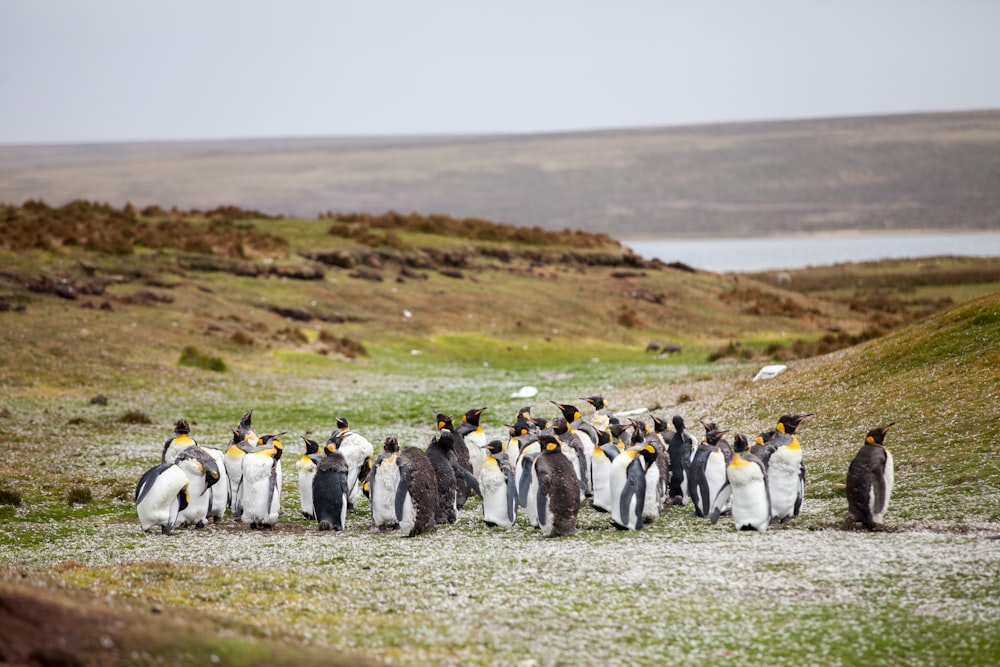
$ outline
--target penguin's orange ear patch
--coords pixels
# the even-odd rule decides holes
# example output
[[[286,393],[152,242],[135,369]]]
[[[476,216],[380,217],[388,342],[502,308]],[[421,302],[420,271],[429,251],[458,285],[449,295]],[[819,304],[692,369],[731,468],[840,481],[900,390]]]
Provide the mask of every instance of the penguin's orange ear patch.
[[[874,438],[871,436],[867,436],[866,438],[866,442],[870,444],[874,444],[875,442]]]
[[[558,448],[558,443],[554,442],[550,442],[546,444],[546,448],[548,451],[552,451]]]

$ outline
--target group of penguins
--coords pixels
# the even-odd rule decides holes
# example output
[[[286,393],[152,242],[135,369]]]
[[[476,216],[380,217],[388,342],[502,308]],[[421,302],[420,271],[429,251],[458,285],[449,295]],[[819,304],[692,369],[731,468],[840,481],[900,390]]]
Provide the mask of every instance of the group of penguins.
[[[531,416],[531,406],[519,410],[506,440],[488,440],[479,420],[486,407],[467,411],[457,426],[450,415],[436,414],[436,432],[427,447],[400,447],[396,436],[387,436],[377,457],[369,440],[351,429],[346,417],[337,417],[336,427],[324,445],[303,436],[305,451],[296,462],[302,516],[317,522],[318,530],[343,530],[356,501],[364,494],[369,502],[372,525],[381,531],[398,530],[404,536],[414,536],[453,522],[473,492],[482,499],[482,520],[489,526],[512,527],[522,508],[531,526],[550,538],[575,534],[578,515],[587,498],[594,510],[608,514],[613,525],[620,530],[639,530],[653,522],[668,505],[693,504],[693,514],[716,523],[721,515],[729,513],[737,530],[766,531],[772,523],[790,521],[799,515],[804,497],[806,470],[797,430],[811,414],[784,414],[773,429],[761,433],[752,445],[744,434],[736,434],[731,444],[715,423],[703,422],[705,439],[697,444],[680,416],[672,417],[673,432],[665,421],[652,415],[652,426],[637,418],[623,422],[611,414],[603,396],[581,398],[595,409],[586,421],[575,406],[553,402],[561,415],[551,421]],[[253,529],[271,528],[278,521],[282,479],[282,434],[258,436],[252,429],[252,410],[242,417],[226,450],[199,446],[191,436],[188,420],[178,420],[173,436],[164,443],[160,464],[143,473],[136,490],[135,503],[142,528],[146,533],[157,526],[168,535],[176,525],[203,527],[209,520],[220,523],[228,506],[235,518]],[[893,460],[883,443],[890,425],[870,430],[849,468],[847,478],[848,511],[844,526],[860,523],[870,530],[881,526],[893,487]]]

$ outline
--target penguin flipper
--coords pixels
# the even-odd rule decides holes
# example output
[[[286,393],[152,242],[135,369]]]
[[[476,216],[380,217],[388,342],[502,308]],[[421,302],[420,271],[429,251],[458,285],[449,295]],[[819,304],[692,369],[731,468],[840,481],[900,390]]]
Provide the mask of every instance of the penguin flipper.
[[[461,479],[475,492],[478,497],[482,498],[482,494],[479,483],[475,476],[467,469],[460,465],[456,465],[454,468],[456,473],[456,477]]]
[[[732,487],[727,479],[717,495],[710,512],[711,525],[715,525],[726,503],[730,499],[732,491]],[[769,497],[768,498],[768,502],[770,502]]]
[[[183,511],[188,507],[189,501],[189,495],[187,491],[187,484],[185,487],[180,490],[177,495],[178,499],[178,512]],[[173,522],[171,520],[171,525]]]
[[[800,466],[800,470],[797,497],[793,509],[792,517],[798,517],[800,513],[801,508],[804,498],[804,490],[806,474],[805,464],[803,462]]]
[[[518,502],[521,507],[526,507],[528,494],[530,488],[532,471],[533,457],[526,456],[521,460],[522,474],[518,488]]]
[[[413,472],[410,466],[404,463],[399,463],[400,476],[396,489],[395,504],[394,502],[396,521],[402,521],[403,513],[406,498],[409,492],[413,479]]]
[[[140,479],[136,489],[135,500],[137,506],[146,496],[152,487],[155,480],[162,472],[172,464],[161,463],[145,472]]]
[[[548,494],[550,481],[544,471],[538,472],[538,489],[536,499],[538,522],[540,526],[544,526],[547,521],[547,514]]]
[[[268,497],[267,512],[270,513],[275,493],[277,489],[277,471],[279,463],[277,459],[274,459],[271,469],[269,483]]]
[[[516,521],[516,517],[518,502],[518,497],[515,479],[513,473],[507,475],[506,479],[507,495],[507,511],[509,520],[512,524]]]
[[[626,481],[619,499],[619,510],[621,519],[624,523],[629,516],[631,502],[634,497],[636,503],[637,529],[642,526],[642,514],[644,509],[645,493],[644,483],[645,479],[645,474],[642,467],[634,463],[629,465],[626,476]]]

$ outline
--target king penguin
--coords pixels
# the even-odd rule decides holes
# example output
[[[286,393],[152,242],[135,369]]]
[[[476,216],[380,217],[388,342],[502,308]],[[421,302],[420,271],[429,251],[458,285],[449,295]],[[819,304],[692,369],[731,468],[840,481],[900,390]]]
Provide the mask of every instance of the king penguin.
[[[593,449],[598,439],[596,431],[593,426],[588,423],[584,422],[578,409],[572,405],[562,404],[552,401],[568,424],[570,431],[575,434],[580,441],[583,448],[586,459],[585,471],[589,471]],[[590,480],[585,480],[588,492],[591,487]]]
[[[371,443],[365,437],[351,429],[347,417],[339,416],[336,420],[336,428],[332,433],[326,444],[335,444],[337,451],[343,455],[348,465],[348,494],[349,502],[348,509],[353,509],[353,504],[362,494],[361,488],[370,471],[371,459],[374,449]]]
[[[586,456],[578,431],[571,430],[565,418],[559,417],[552,421],[553,434],[560,439],[562,452],[570,462],[578,478],[580,488],[581,500],[591,495],[589,484],[589,471],[590,457]],[[593,447],[592,443],[588,440],[586,446]]]
[[[804,497],[805,475],[805,467],[801,446],[796,433],[801,423],[812,414],[786,415],[780,418],[775,428],[777,432],[767,445],[771,452],[767,463],[768,475],[768,485],[771,501],[772,519],[784,523],[799,516]]]
[[[173,462],[180,453],[188,447],[198,444],[190,434],[190,425],[187,419],[181,417],[175,424],[173,437],[167,440],[164,444],[161,455],[161,463]]]
[[[218,449],[200,446],[190,434],[190,425],[187,419],[181,417],[175,424],[173,437],[165,442],[161,455],[161,462],[167,463],[176,461],[177,457],[187,448],[193,446],[198,446],[214,460],[218,477],[209,487],[209,509],[205,519],[211,519],[215,523],[221,522],[224,516],[226,508],[230,505],[232,490],[225,462],[225,453]]]
[[[416,447],[409,446],[402,450],[396,460],[399,482],[395,491],[395,513],[402,535],[406,537],[413,537],[422,533],[435,531],[437,522],[438,491],[435,471],[426,452]]]
[[[247,453],[256,449],[259,444],[259,436],[252,430],[252,409],[243,415],[238,424],[237,428],[232,430],[233,434],[224,456],[224,462],[230,486],[229,495],[229,502],[235,519],[239,519],[242,513],[240,502],[239,490],[242,478],[242,466],[243,458]]]
[[[452,448],[459,465],[472,475],[474,470],[471,461],[470,450],[463,437],[457,430],[451,416],[439,412],[436,416],[437,429],[449,431],[452,436]],[[460,509],[464,506],[471,494],[472,490],[466,479],[465,475],[456,474],[456,507]]]
[[[640,443],[628,448],[612,462],[610,480],[612,501],[611,508],[611,520],[615,527],[624,530],[641,530],[645,523],[643,518],[646,499],[646,471],[655,464],[656,450],[651,444]]]
[[[894,464],[892,455],[884,444],[886,433],[893,423],[889,425],[872,429],[866,435],[865,442],[855,456],[848,469],[846,491],[848,503],[848,510],[845,519],[845,527],[852,528],[855,522],[861,522],[867,530],[875,530],[882,525],[894,485]]]
[[[653,446],[657,453],[653,464],[646,469],[646,498],[643,517],[645,523],[650,524],[659,516],[664,506],[668,481],[669,471],[668,453],[661,437],[640,420],[633,420],[634,433],[633,438],[633,445],[646,444]],[[654,424],[659,421],[653,416]]]
[[[617,447],[611,443],[611,431],[601,431],[599,435],[599,440],[592,453],[590,477],[593,485],[592,507],[599,512],[610,512],[612,505],[612,495],[610,481],[612,461],[621,453]]]
[[[556,537],[572,535],[576,533],[576,523],[580,505],[579,481],[568,458],[561,452],[561,442],[556,435],[542,435],[539,440],[541,450],[534,462],[532,474],[537,488],[536,507],[539,527],[545,537]]]
[[[456,427],[456,431],[463,439],[467,447],[473,475],[479,480],[483,465],[487,456],[485,446],[487,442],[485,433],[480,423],[480,417],[488,408],[471,409],[463,415],[461,423]]]
[[[437,481],[438,500],[436,518],[438,524],[448,524],[457,522],[457,478],[462,477],[466,484],[478,494],[481,495],[478,483],[472,475],[470,471],[460,464],[454,450],[454,435],[452,431],[445,429],[441,429],[428,446],[426,452],[435,474]]]
[[[482,505],[484,524],[493,527],[511,527],[515,524],[517,508],[517,489],[514,471],[507,456],[503,451],[503,446],[501,440],[493,440],[483,446],[487,454],[482,470],[480,482],[483,499]]]
[[[702,517],[708,517],[715,504],[716,498],[721,491],[727,480],[726,474],[727,464],[724,455],[718,443],[725,431],[713,430],[706,431],[706,441],[700,444],[696,450],[688,471],[688,492],[693,502],[695,509],[695,516]]]
[[[396,461],[400,452],[398,440],[394,435],[390,435],[385,438],[382,446],[382,450],[375,460],[368,480],[369,496],[373,525],[380,531],[392,530],[398,527],[398,520],[395,509],[395,499],[400,480],[400,471]]]
[[[305,519],[314,520],[315,516],[313,497],[313,482],[318,464],[324,455],[320,450],[317,442],[302,436],[306,450],[296,463],[296,468],[298,473],[301,513]]]
[[[349,467],[346,459],[342,453],[338,451],[335,442],[325,444],[323,458],[318,462],[313,482],[313,499],[315,515],[319,531],[341,531],[345,529],[348,504],[348,473]]]
[[[731,513],[737,530],[749,530],[766,531],[770,523],[771,509],[766,466],[758,457],[750,453],[746,437],[739,433],[734,439],[734,458],[727,468],[727,483],[717,497],[713,506],[710,517],[712,524],[716,523],[727,502],[731,502]]]
[[[186,508],[180,511],[177,516],[178,525],[192,525],[198,528],[203,528],[213,509],[213,499],[212,488],[220,480],[220,473],[214,458],[200,446],[193,445],[186,448],[175,458],[174,463],[184,472],[188,479],[188,487],[189,501]]]
[[[242,477],[238,493],[240,497],[239,501],[242,508],[241,521],[252,529],[272,528],[278,520],[282,479],[280,460],[283,448],[280,438],[281,434],[263,436],[260,440],[260,445],[242,458]]]
[[[162,463],[144,472],[138,483],[135,495],[135,505],[142,530],[147,533],[158,525],[162,534],[169,535],[174,527],[178,513],[187,507],[189,497],[187,491],[188,477],[175,463]]]

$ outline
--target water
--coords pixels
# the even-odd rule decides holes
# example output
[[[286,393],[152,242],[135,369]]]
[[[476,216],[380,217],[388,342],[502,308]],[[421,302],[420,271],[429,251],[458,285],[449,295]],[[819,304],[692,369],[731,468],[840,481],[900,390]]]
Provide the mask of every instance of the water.
[[[945,255],[968,256],[1000,256],[1000,231],[951,234],[872,234],[841,236],[808,236],[738,239],[733,238],[642,241],[624,242],[637,253],[648,259],[657,258],[667,263],[679,261],[696,268],[716,272],[745,272],[799,268],[884,259],[918,258]]]

